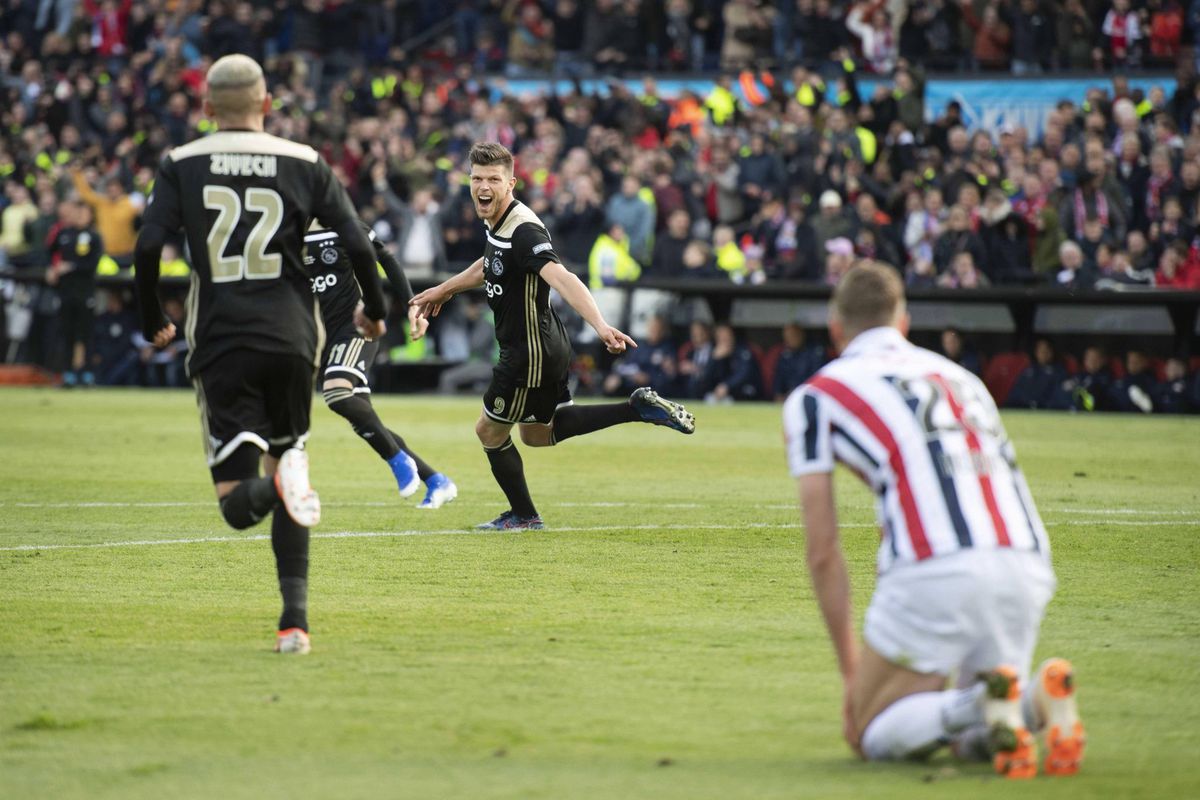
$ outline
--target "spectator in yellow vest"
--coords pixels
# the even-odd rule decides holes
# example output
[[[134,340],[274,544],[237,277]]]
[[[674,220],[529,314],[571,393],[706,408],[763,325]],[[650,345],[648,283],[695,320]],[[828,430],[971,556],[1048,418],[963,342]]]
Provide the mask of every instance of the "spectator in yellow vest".
[[[597,239],[589,256],[589,285],[593,289],[614,285],[619,282],[635,281],[641,276],[641,267],[629,252],[629,240],[620,224],[612,224],[607,233],[602,233]]]
[[[717,265],[732,281],[739,282],[746,276],[746,257],[736,242],[733,229],[726,225],[720,225],[715,228],[713,236],[713,246]]]

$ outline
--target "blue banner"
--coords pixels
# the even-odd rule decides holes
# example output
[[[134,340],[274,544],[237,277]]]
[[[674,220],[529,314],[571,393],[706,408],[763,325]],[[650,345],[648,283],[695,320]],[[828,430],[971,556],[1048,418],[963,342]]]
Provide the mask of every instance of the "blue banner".
[[[1051,78],[931,79],[926,84],[925,110],[927,120],[932,121],[942,114],[950,101],[958,101],[962,106],[964,120],[969,128],[996,131],[1006,124],[1025,127],[1033,137],[1040,134],[1048,114],[1060,100],[1069,100],[1078,105],[1083,102],[1089,89],[1098,88],[1111,91],[1111,76],[1097,76],[1093,78]],[[565,95],[574,89],[569,80],[514,80],[494,79],[488,82],[495,95],[504,94],[526,97],[555,92]],[[690,91],[704,99],[711,90],[714,82],[709,79],[663,79],[656,80],[658,95],[672,100],[685,91]],[[588,79],[581,81],[584,93],[608,94],[612,82],[622,83],[635,95],[642,94],[642,81],[638,79]],[[1161,87],[1170,98],[1177,83],[1171,76],[1157,78],[1130,78],[1129,86],[1148,92],[1151,87]],[[863,77],[858,83],[863,101],[869,101],[880,79]],[[835,85],[829,82],[829,100],[834,100]],[[735,81],[734,91],[740,95]]]

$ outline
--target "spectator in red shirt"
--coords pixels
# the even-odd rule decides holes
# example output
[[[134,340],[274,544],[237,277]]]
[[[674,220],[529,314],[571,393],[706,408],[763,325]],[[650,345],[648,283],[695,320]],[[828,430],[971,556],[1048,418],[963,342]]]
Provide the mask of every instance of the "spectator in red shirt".
[[[1183,290],[1195,290],[1200,289],[1200,261],[1197,257],[1195,251],[1185,256],[1180,253],[1181,248],[1167,247],[1159,261],[1159,267],[1155,274],[1154,285],[1157,288]]]
[[[1143,37],[1137,14],[1131,10],[1129,0],[1113,0],[1112,8],[1107,12],[1102,24],[1102,32],[1107,38],[1112,63],[1116,65],[1136,65],[1138,61],[1138,41]]]
[[[96,51],[101,55],[107,57],[125,57],[128,53],[128,25],[132,0],[104,0],[98,3],[93,0],[85,0],[84,9],[93,20],[94,38],[98,40]]]
[[[1165,62],[1172,62],[1178,54],[1183,30],[1183,11],[1177,0],[1153,0],[1150,4],[1152,11],[1150,19],[1150,53],[1153,59]]]

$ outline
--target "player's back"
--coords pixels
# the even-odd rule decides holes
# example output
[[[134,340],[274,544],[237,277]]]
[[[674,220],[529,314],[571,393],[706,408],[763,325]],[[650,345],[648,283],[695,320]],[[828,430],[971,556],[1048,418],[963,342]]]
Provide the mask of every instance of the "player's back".
[[[163,162],[146,218],[171,230],[185,229],[194,275],[187,305],[187,336],[191,347],[188,370],[195,375],[231,349],[243,348],[315,359],[319,343],[319,321],[302,256],[303,238],[311,218],[324,214],[330,225],[354,214],[328,167],[313,149],[260,131],[222,131],[172,150]]]
[[[1008,547],[1045,551],[1048,547],[1043,527],[992,398],[978,378],[942,356],[911,344],[894,328],[875,328],[857,336],[842,356],[827,365],[788,398],[784,415],[799,441],[789,443],[794,468],[839,460],[858,473],[876,493],[884,537],[879,558],[881,571],[897,561],[921,560],[970,548]]]

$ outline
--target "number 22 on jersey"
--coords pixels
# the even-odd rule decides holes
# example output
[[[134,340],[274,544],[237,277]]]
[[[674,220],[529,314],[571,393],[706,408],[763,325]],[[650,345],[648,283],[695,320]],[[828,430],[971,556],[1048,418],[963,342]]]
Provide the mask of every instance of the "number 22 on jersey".
[[[207,236],[209,262],[213,283],[223,283],[243,280],[265,280],[279,278],[282,272],[282,256],[277,253],[268,255],[266,249],[281,225],[283,217],[283,202],[281,196],[273,189],[254,187],[246,189],[244,205],[238,192],[228,187],[219,185],[204,185],[203,200],[206,209],[217,212],[217,216]],[[226,251],[244,211],[260,215],[245,241],[241,253],[226,256]]]

